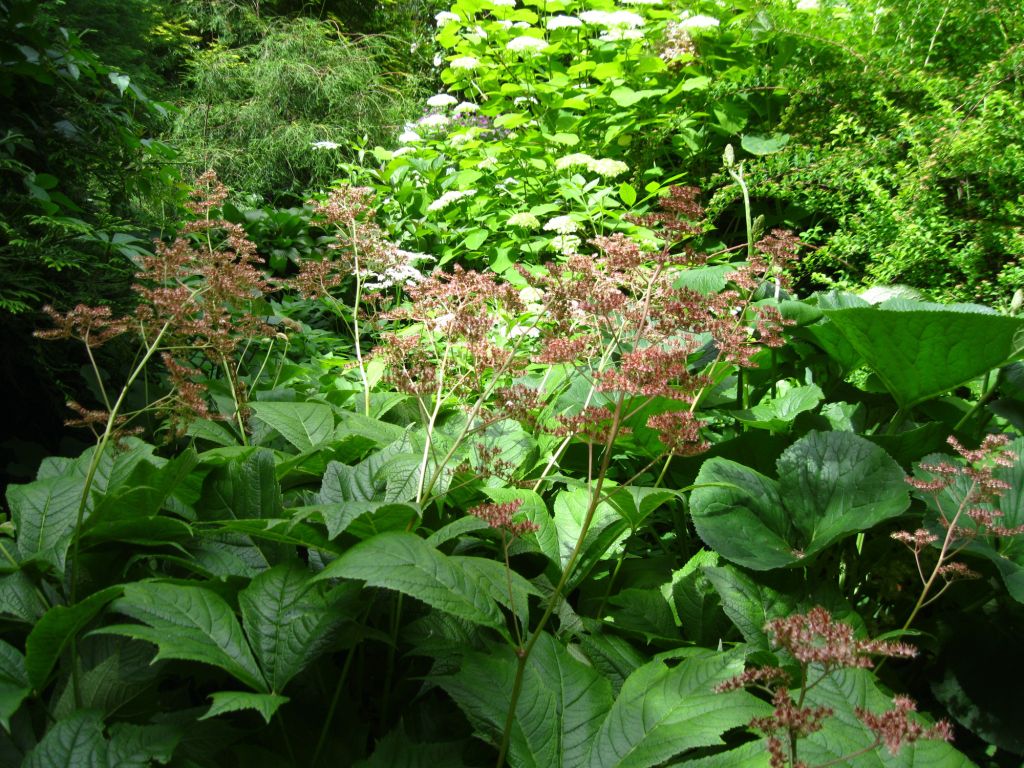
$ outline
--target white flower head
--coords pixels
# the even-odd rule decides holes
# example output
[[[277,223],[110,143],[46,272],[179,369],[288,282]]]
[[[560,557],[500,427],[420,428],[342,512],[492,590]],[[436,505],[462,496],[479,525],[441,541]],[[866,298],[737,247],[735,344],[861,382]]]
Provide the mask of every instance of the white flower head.
[[[476,57],[470,56],[462,56],[454,59],[449,63],[450,68],[456,70],[473,70],[479,67],[480,61]]]
[[[422,141],[422,137],[417,133],[407,128],[407,129],[398,136],[398,142],[405,144]]]
[[[461,22],[461,17],[457,14],[446,11],[441,11],[435,15],[435,19],[437,27],[440,28],[445,26],[450,23],[456,23]]]
[[[492,6],[499,7],[515,7],[516,4],[516,0],[489,0]]]
[[[543,226],[544,231],[553,231],[559,234],[566,235],[573,233],[579,230],[579,224],[567,214],[550,218]]]
[[[506,47],[509,51],[516,52],[537,52],[542,51],[548,47],[548,43],[545,40],[535,37],[525,35],[514,38],[507,43]]]
[[[535,326],[530,326],[518,324],[509,329],[508,338],[511,339],[521,336],[527,336],[533,338],[540,336],[540,329]]]
[[[465,113],[473,113],[478,111],[480,107],[476,104],[471,102],[460,102],[453,110],[453,114],[458,115]]]
[[[660,5],[662,2],[662,0],[618,0],[624,5]]]
[[[710,16],[698,14],[699,15],[690,15],[689,11],[685,11],[680,16],[679,27],[686,30],[714,28],[720,26],[720,21],[716,18]]]
[[[325,149],[330,150],[339,148],[341,145],[335,142],[331,141],[319,141],[312,143],[311,147],[316,150]]]
[[[549,247],[565,256],[570,256],[576,254],[581,241],[578,236],[571,234],[558,234],[550,240]]]
[[[626,172],[630,169],[626,163],[612,159],[597,159],[588,164],[588,168],[594,173],[605,178],[613,178]]]
[[[440,54],[435,54],[432,60],[433,68],[439,68],[442,64],[444,60]]]
[[[510,216],[506,223],[510,226],[522,227],[528,229],[536,229],[541,225],[536,216],[527,212],[519,212]]]
[[[437,108],[442,108],[456,104],[458,101],[455,97],[448,94],[437,94],[427,99],[426,105]]]
[[[583,23],[580,19],[574,16],[564,15],[557,15],[548,18],[545,23],[547,30],[555,30],[563,28],[570,28],[581,27]]]
[[[497,157],[493,156],[486,157],[477,164],[477,169],[487,169],[495,167],[498,163]]]
[[[406,146],[402,146],[397,149],[392,153],[392,157],[399,157],[416,151],[415,147]]]
[[[817,10],[820,6],[819,0],[799,0],[796,5],[796,10],[801,11]]]
[[[459,200],[477,194],[475,189],[467,190],[452,190],[444,193],[438,198],[429,204],[427,208],[427,212],[434,212],[442,210]]]
[[[517,21],[512,24],[512,28],[519,29],[529,29],[531,26],[529,22],[523,21]]]
[[[580,18],[586,23],[607,28],[620,27],[635,28],[644,26],[646,20],[638,14],[630,11],[587,11],[580,14]]]
[[[436,128],[445,126],[450,122],[450,118],[441,114],[430,114],[417,121],[417,125],[426,128]]]
[[[513,21],[506,19],[502,19],[495,22],[495,23],[503,28],[507,30],[513,28]]]
[[[555,166],[557,170],[563,170],[575,167],[589,167],[590,163],[594,162],[594,158],[585,153],[574,153],[556,159]]]

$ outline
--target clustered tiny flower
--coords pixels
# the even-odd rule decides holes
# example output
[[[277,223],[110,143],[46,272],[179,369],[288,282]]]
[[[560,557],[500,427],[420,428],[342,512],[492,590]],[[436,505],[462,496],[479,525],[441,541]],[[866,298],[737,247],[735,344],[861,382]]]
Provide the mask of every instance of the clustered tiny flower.
[[[544,50],[550,46],[544,39],[531,36],[523,35],[514,38],[506,44],[506,49],[510,51],[519,53],[534,52],[539,52]]]
[[[565,28],[577,28],[583,26],[583,22],[578,18],[574,16],[564,15],[556,15],[547,18],[545,25],[547,29],[552,31]]]
[[[443,210],[459,200],[476,195],[476,189],[471,189],[467,190],[452,190],[444,193],[426,207],[428,212],[434,212]]]
[[[478,58],[471,56],[461,56],[454,59],[449,63],[449,67],[454,70],[475,70],[480,66],[480,62]]]
[[[495,529],[504,531],[513,536],[520,537],[539,530],[539,526],[531,521],[527,520],[515,522],[513,518],[519,511],[523,503],[521,498],[510,502],[482,504],[469,510],[469,514],[482,520]]]

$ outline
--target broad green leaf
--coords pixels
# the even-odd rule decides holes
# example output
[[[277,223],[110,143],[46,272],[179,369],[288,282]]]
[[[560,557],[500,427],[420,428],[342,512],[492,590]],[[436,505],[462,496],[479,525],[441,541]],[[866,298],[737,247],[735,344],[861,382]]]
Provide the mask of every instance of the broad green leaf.
[[[50,565],[59,573],[63,573],[68,550],[71,543],[84,487],[84,481],[73,475],[69,474],[50,477],[27,484],[7,486],[6,497],[17,532],[18,548],[24,558],[34,558]]]
[[[700,550],[686,562],[683,568],[674,572],[671,581],[661,589],[670,599],[670,603],[684,636],[699,645],[706,647],[714,646],[725,634],[728,627],[728,619],[723,611],[720,598],[703,569],[718,565],[718,554],[707,550]]]
[[[212,703],[206,713],[198,719],[205,720],[225,713],[243,710],[255,710],[262,716],[265,722],[269,724],[274,714],[280,706],[289,701],[288,697],[276,694],[230,691],[213,693],[211,696]]]
[[[111,601],[122,593],[122,586],[113,586],[95,593],[72,606],[61,605],[50,608],[34,626],[26,641],[26,668],[29,680],[35,690],[42,691],[53,668],[67,644]]]
[[[149,456],[150,446],[144,446],[144,450],[134,452],[138,458],[127,467],[121,455],[116,458],[104,493],[93,500],[92,509],[83,528],[83,536],[94,528],[155,517],[162,511],[165,503],[178,487],[184,483],[198,463],[198,454],[190,447],[171,460],[157,464],[155,459]],[[151,538],[160,538],[158,533]]]
[[[536,587],[516,572],[508,569],[503,562],[482,557],[451,556],[450,561],[463,571],[471,581],[487,592],[491,599],[507,608],[514,615],[518,616],[522,625],[527,626],[529,622],[529,613],[528,596],[541,594]]]
[[[468,251],[475,251],[479,249],[482,244],[486,241],[491,234],[490,230],[484,227],[478,227],[469,231],[464,240],[464,245]]]
[[[253,689],[266,693],[267,687],[235,615],[225,600],[211,590],[199,587],[151,582],[137,582],[124,586],[124,596],[115,602],[111,608],[144,623],[139,625],[119,625],[104,627],[98,633],[117,634],[155,644],[159,648],[155,659],[176,659],[196,661],[219,667]]]
[[[445,768],[464,768],[466,764],[462,754],[463,742],[434,742],[426,743],[414,741],[406,732],[401,724],[376,743],[373,753],[368,759],[356,763],[356,768]]]
[[[28,755],[22,764],[22,768],[107,768],[107,744],[103,735],[103,721],[99,712],[88,710],[79,710],[54,724],[39,743]]]
[[[585,632],[578,635],[579,649],[594,668],[610,681],[614,693],[618,694],[625,681],[632,673],[646,662],[648,657],[637,650],[623,638],[616,635],[608,635],[597,632]]]
[[[293,446],[301,452],[312,450],[331,439],[334,433],[334,409],[326,403],[302,402],[251,402],[250,405],[256,417],[277,431]]]
[[[773,134],[769,136],[764,136],[751,134],[747,134],[741,137],[741,146],[747,152],[754,155],[761,156],[775,153],[780,151],[788,144],[790,137],[788,134]]]
[[[895,300],[877,306],[827,310],[826,314],[880,379],[902,408],[907,408],[946,392],[1018,357],[1024,349],[1024,319],[987,313],[970,306],[947,307],[942,305]]]
[[[399,527],[404,528],[409,521],[419,517],[418,507],[410,504],[379,501],[342,501],[340,502],[319,504],[312,508],[321,515],[327,528],[328,538],[332,540],[344,532],[355,522],[363,519],[373,527],[376,521],[383,526],[379,530],[387,530],[395,527],[391,521],[398,521]]]
[[[770,711],[770,706],[744,691],[714,692],[714,685],[743,672],[744,660],[742,654],[701,650],[671,666],[660,660],[653,661],[636,670],[625,682],[619,695],[590,746],[587,768],[648,768],[659,765],[687,750],[722,744],[722,734]]]
[[[497,604],[490,596],[488,590],[474,583],[458,562],[448,557],[414,534],[396,531],[383,533],[359,543],[325,568],[315,579],[342,578],[365,581],[367,585],[389,589],[404,593],[438,609],[479,624],[495,628],[504,627],[504,619]]]
[[[696,479],[697,486],[691,495],[690,506],[694,526],[703,540],[723,557],[756,569],[770,569],[792,564],[797,558],[789,541],[792,537],[792,524],[785,512],[777,484],[772,480],[736,462],[716,457],[705,461]]]
[[[280,485],[276,477],[273,453],[266,449],[259,449],[242,458],[231,459],[225,466],[217,468],[207,476],[198,508],[200,520],[270,518],[275,519],[283,517],[283,508]]]
[[[591,744],[612,702],[611,686],[596,670],[578,661],[552,636],[544,632],[538,639],[524,671],[521,691],[512,724],[508,759],[513,768],[550,768],[554,766],[586,766]],[[516,658],[509,648],[502,648],[489,654],[473,653],[466,656],[457,674],[437,680],[438,684],[454,699],[476,729],[495,743],[500,740],[508,709],[508,697],[494,692],[511,690],[516,666]]]
[[[272,693],[281,692],[287,683],[323,651],[331,641],[333,630],[341,619],[317,585],[311,585],[309,570],[296,562],[276,566],[260,574],[239,595],[243,627]]]
[[[30,577],[20,570],[0,577],[0,615],[14,617],[27,624],[33,624],[47,611],[47,604]]]
[[[712,755],[692,760],[685,760],[671,764],[671,768],[769,768],[770,757],[763,739],[749,742],[739,747]]]
[[[824,394],[818,385],[785,386],[776,398],[766,398],[751,409],[731,412],[730,415],[751,427],[776,431],[788,429],[796,417],[801,413],[815,409],[824,398]]]
[[[747,467],[725,459],[713,458],[703,464],[690,500],[694,524],[700,537],[723,557],[756,570],[766,570],[794,564],[817,553],[844,536],[868,529],[903,512],[910,503],[902,469],[880,448],[863,438],[848,432],[811,432],[789,447],[777,460],[778,483]]]
[[[796,610],[796,600],[756,581],[750,576],[731,565],[706,566],[701,569],[720,596],[723,610],[749,644],[760,649],[768,649],[769,641],[764,628],[768,621],[790,615]]]
[[[619,185],[619,197],[627,206],[631,206],[637,201],[637,190],[630,184],[624,182]]]
[[[136,699],[152,686],[160,674],[164,665],[160,663],[153,663],[153,651],[149,645],[114,636],[95,636],[90,639],[89,650],[99,660],[91,666],[83,658],[79,679],[80,708],[100,711],[105,717],[113,714]],[[67,684],[53,708],[53,714],[58,719],[68,716],[77,708],[74,687]]]
[[[128,723],[116,723],[109,728],[110,738],[107,754],[107,767],[112,768],[150,768],[154,761],[161,765],[169,763],[178,744],[182,740],[183,732],[179,726],[167,724],[139,725]]]
[[[680,493],[674,490],[641,486],[629,485],[627,486],[607,489],[613,494],[607,500],[626,520],[632,530],[637,530],[648,516],[665,503],[680,497]]]
[[[902,469],[881,448],[854,434],[842,432],[811,432],[784,452],[777,462],[780,494],[795,526],[802,534],[801,548],[806,556],[816,553],[846,534],[867,529],[887,519],[900,515],[909,505],[909,494]]]
[[[672,610],[664,594],[658,589],[626,588],[610,598],[608,602],[607,616],[600,617],[624,633],[637,633],[643,635],[646,642],[659,641],[668,641],[676,644],[681,638]]]
[[[18,650],[3,640],[0,640],[0,723],[6,731],[10,732],[10,718],[19,708],[22,702],[31,692],[31,686],[28,677],[24,658]]]
[[[591,501],[591,493],[585,489],[561,491],[556,497],[554,504],[554,520],[558,538],[561,568],[565,569],[580,536]],[[577,573],[584,573],[612,547],[616,541],[626,536],[628,525],[608,502],[600,502],[595,510],[581,550],[581,558],[577,565]],[[609,535],[601,536],[607,530]]]

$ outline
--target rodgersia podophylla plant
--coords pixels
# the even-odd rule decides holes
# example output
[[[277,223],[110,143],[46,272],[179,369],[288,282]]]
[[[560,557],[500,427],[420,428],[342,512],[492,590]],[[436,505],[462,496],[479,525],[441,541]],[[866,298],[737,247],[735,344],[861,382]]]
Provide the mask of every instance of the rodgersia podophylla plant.
[[[928,528],[897,532],[891,535],[912,550],[922,587],[920,595],[902,629],[909,627],[921,609],[935,601],[957,580],[978,578],[978,574],[956,558],[972,541],[1013,537],[1024,533],[1024,525],[1008,527],[1001,523],[1002,514],[996,506],[999,499],[1011,486],[993,475],[997,468],[1011,468],[1020,457],[1005,447],[1012,441],[1008,435],[990,433],[976,450],[967,449],[952,435],[946,441],[962,457],[963,463],[942,462],[918,464],[921,476],[908,478],[908,483],[918,491],[933,497],[937,515],[935,524]],[[925,561],[925,553],[938,548],[938,555],[930,567]]]
[[[843,669],[872,667],[874,658],[913,658],[917,653],[913,647],[901,643],[855,638],[852,626],[834,620],[827,610],[819,606],[805,613],[770,621],[764,626],[775,647],[795,661],[798,671],[795,676],[781,666],[754,667],[716,687],[719,693],[745,687],[762,691],[770,697],[774,710],[769,716],[753,718],[750,728],[765,734],[771,768],[813,768],[799,758],[799,740],[821,730],[828,718],[836,714],[830,707],[808,704],[808,693],[835,671]],[[911,717],[917,706],[907,696],[895,696],[892,709],[877,714],[859,706],[854,710],[857,717],[874,736],[874,742],[858,751],[816,767],[842,763],[883,746],[896,756],[903,745],[922,739],[951,740],[952,728],[946,721],[926,728]]]
[[[272,335],[260,316],[250,311],[252,303],[272,288],[259,270],[256,250],[241,227],[213,216],[228,194],[211,171],[199,177],[189,208],[195,216],[172,243],[157,242],[154,255],[142,258],[134,287],[138,300],[133,316],[114,317],[109,308],[79,306],[65,313],[45,308],[55,327],[36,332],[41,339],[76,339],[83,343],[92,366],[103,407],[90,410],[77,403],[68,404],[79,416],[68,423],[92,429],[98,440],[87,473],[75,531],[80,530],[94,475],[110,442],[125,429],[137,414],[123,411],[128,393],[155,356],[161,359],[168,383],[167,394],[146,405],[144,409],[164,413],[174,428],[183,429],[194,418],[228,418],[236,421],[241,441],[246,441],[245,418],[246,385],[241,376],[242,345]],[[125,333],[136,335],[142,348],[119,392],[108,390],[92,350]],[[211,412],[208,383],[221,376],[232,394],[234,412],[222,415]],[[74,601],[78,544],[77,533],[72,546],[70,585]]]

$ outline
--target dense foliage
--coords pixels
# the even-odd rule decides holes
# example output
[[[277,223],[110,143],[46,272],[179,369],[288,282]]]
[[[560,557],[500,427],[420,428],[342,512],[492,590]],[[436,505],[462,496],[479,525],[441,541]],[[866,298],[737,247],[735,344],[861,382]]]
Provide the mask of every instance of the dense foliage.
[[[343,180],[280,207],[230,192],[212,170],[198,176],[173,234],[137,251],[125,299],[47,308],[37,336],[86,364],[71,424],[95,440],[78,455],[45,457],[31,481],[9,485],[0,537],[0,763],[13,765],[366,766],[993,766],[1021,764],[1018,636],[1024,628],[1024,318],[977,303],[934,304],[933,298],[990,298],[1005,310],[1015,289],[1015,46],[1020,9],[981,19],[1003,33],[971,48],[959,36],[974,2],[919,3],[914,11],[864,4],[550,0],[457,0],[430,19],[439,89],[416,120],[378,111],[359,147],[301,132],[277,141],[295,162],[250,148],[241,165],[217,161],[224,172],[295,196],[330,168]],[[220,109],[232,94],[276,125],[291,114],[355,130],[329,101],[326,75],[255,95],[254,85],[340,55],[339,71],[376,76],[344,58],[367,50],[311,21],[276,22],[256,36],[202,48],[191,77],[221,89],[191,94]],[[212,5],[204,24],[258,23],[245,7]],[[998,163],[983,165],[982,149],[999,143]],[[199,135],[186,109],[177,135]],[[289,177],[280,164],[310,164]]]

